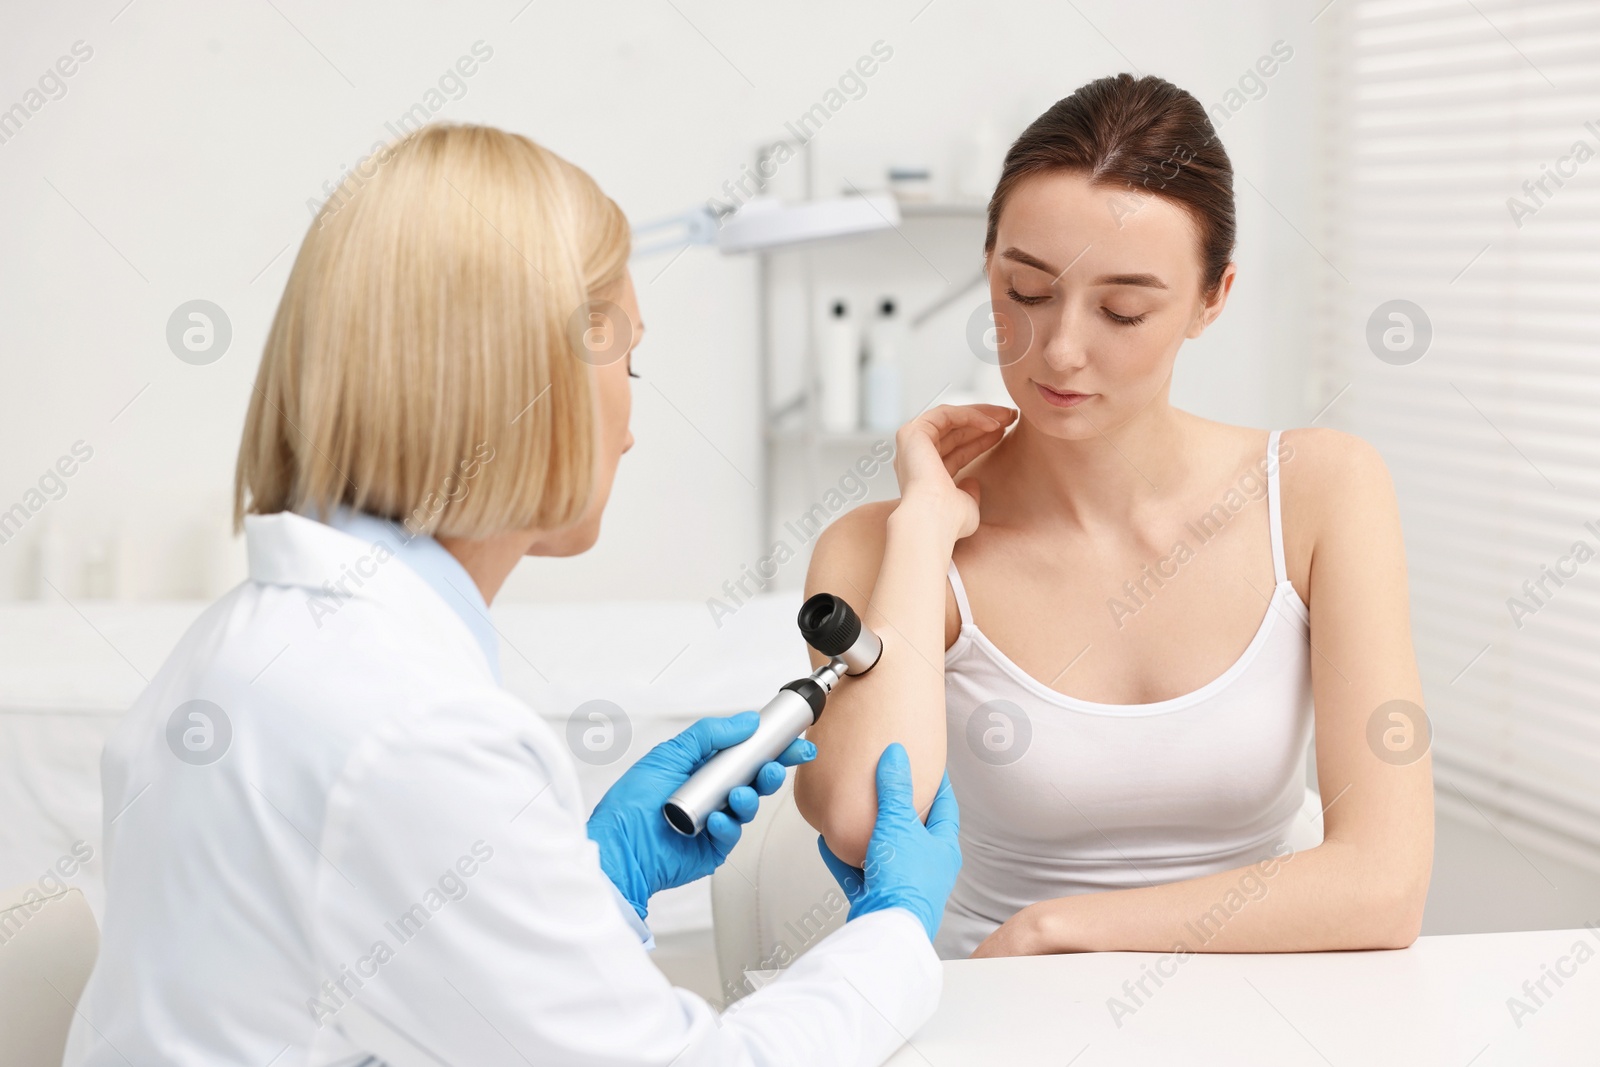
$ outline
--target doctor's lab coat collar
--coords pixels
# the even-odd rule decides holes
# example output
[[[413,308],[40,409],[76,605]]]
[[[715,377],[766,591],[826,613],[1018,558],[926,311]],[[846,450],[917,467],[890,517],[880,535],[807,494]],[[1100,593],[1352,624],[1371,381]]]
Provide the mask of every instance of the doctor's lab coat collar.
[[[392,523],[360,513],[335,514],[335,523],[345,525],[350,532],[291,511],[244,517],[250,579],[259,583],[304,588],[311,597],[321,598],[331,614],[347,599],[369,600],[395,612],[414,627],[444,631],[460,644],[465,655],[499,684],[497,639],[479,590],[463,566],[431,537],[384,536],[386,528],[392,534]],[[376,550],[378,541],[384,542],[384,553]]]

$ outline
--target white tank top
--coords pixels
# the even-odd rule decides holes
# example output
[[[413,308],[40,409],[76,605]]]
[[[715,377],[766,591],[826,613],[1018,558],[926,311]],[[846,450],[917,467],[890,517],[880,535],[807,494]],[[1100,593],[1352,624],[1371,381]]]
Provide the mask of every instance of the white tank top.
[[[976,627],[955,563],[948,570],[962,626],[945,659],[948,774],[960,805],[963,864],[934,945],[941,959],[964,959],[997,926],[1025,906],[1045,899],[1191,879],[1266,859],[1287,836],[1305,797],[1305,756],[1312,726],[1308,609],[1287,577],[1281,529],[1277,456],[1280,431],[1273,430],[1267,448],[1268,511],[1276,586],[1256,633],[1239,658],[1215,680],[1190,693],[1151,704],[1101,704],[1061,694],[1022,671]]]

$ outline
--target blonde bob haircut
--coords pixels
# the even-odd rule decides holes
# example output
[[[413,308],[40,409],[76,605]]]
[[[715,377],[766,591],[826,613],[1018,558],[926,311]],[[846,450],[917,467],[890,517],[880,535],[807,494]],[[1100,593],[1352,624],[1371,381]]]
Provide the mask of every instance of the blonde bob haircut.
[[[587,303],[622,280],[631,248],[625,215],[585,172],[522,136],[482,126],[435,124],[414,131],[362,161],[320,210],[299,250],[268,336],[248,410],[236,470],[234,517],[236,531],[247,513],[327,514],[340,504],[405,523],[411,532],[473,539],[511,530],[560,528],[582,517],[595,489],[598,432],[591,364],[579,356],[570,322],[586,320]]]

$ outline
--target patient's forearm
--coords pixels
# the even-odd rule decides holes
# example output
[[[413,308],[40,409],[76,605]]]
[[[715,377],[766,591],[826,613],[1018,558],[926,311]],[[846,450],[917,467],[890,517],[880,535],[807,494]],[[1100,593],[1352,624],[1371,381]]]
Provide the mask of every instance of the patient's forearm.
[[[1275,860],[1194,879],[1160,885],[1053,899],[1033,906],[1027,921],[1035,927],[1035,952],[1108,951],[1169,952],[1181,944],[1188,952],[1259,952],[1397,948],[1410,944],[1418,934],[1427,885],[1402,882],[1392,874],[1395,865],[1363,860],[1361,850],[1347,842],[1330,842]]]
[[[806,735],[818,745],[819,755],[797,778],[797,796],[803,812],[814,818],[832,850],[842,859],[860,866],[876,814],[875,767],[886,745],[900,740],[910,758],[915,802],[919,812],[929,807],[943,773],[945,757],[944,674],[945,581],[955,537],[947,522],[904,501],[887,519],[887,541],[870,603],[861,589],[833,589],[860,607],[863,622],[883,640],[883,655],[872,671],[843,683],[829,699],[825,713]]]

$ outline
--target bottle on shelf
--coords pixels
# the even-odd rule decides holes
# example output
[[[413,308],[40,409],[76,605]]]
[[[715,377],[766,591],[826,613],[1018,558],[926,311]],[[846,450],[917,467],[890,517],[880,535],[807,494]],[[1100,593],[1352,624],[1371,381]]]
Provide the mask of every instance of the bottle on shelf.
[[[823,431],[833,433],[850,433],[860,429],[860,383],[861,333],[844,300],[836,299],[830,306],[821,338],[819,366],[820,378],[820,423]]]
[[[957,147],[955,165],[954,198],[960,202],[985,203],[991,196],[1002,170],[1007,143],[993,119],[986,115],[972,125]]]
[[[885,297],[880,302],[877,314],[867,332],[862,374],[862,411],[865,428],[875,431],[895,431],[902,422],[901,371],[900,362],[905,330],[893,297]]]

